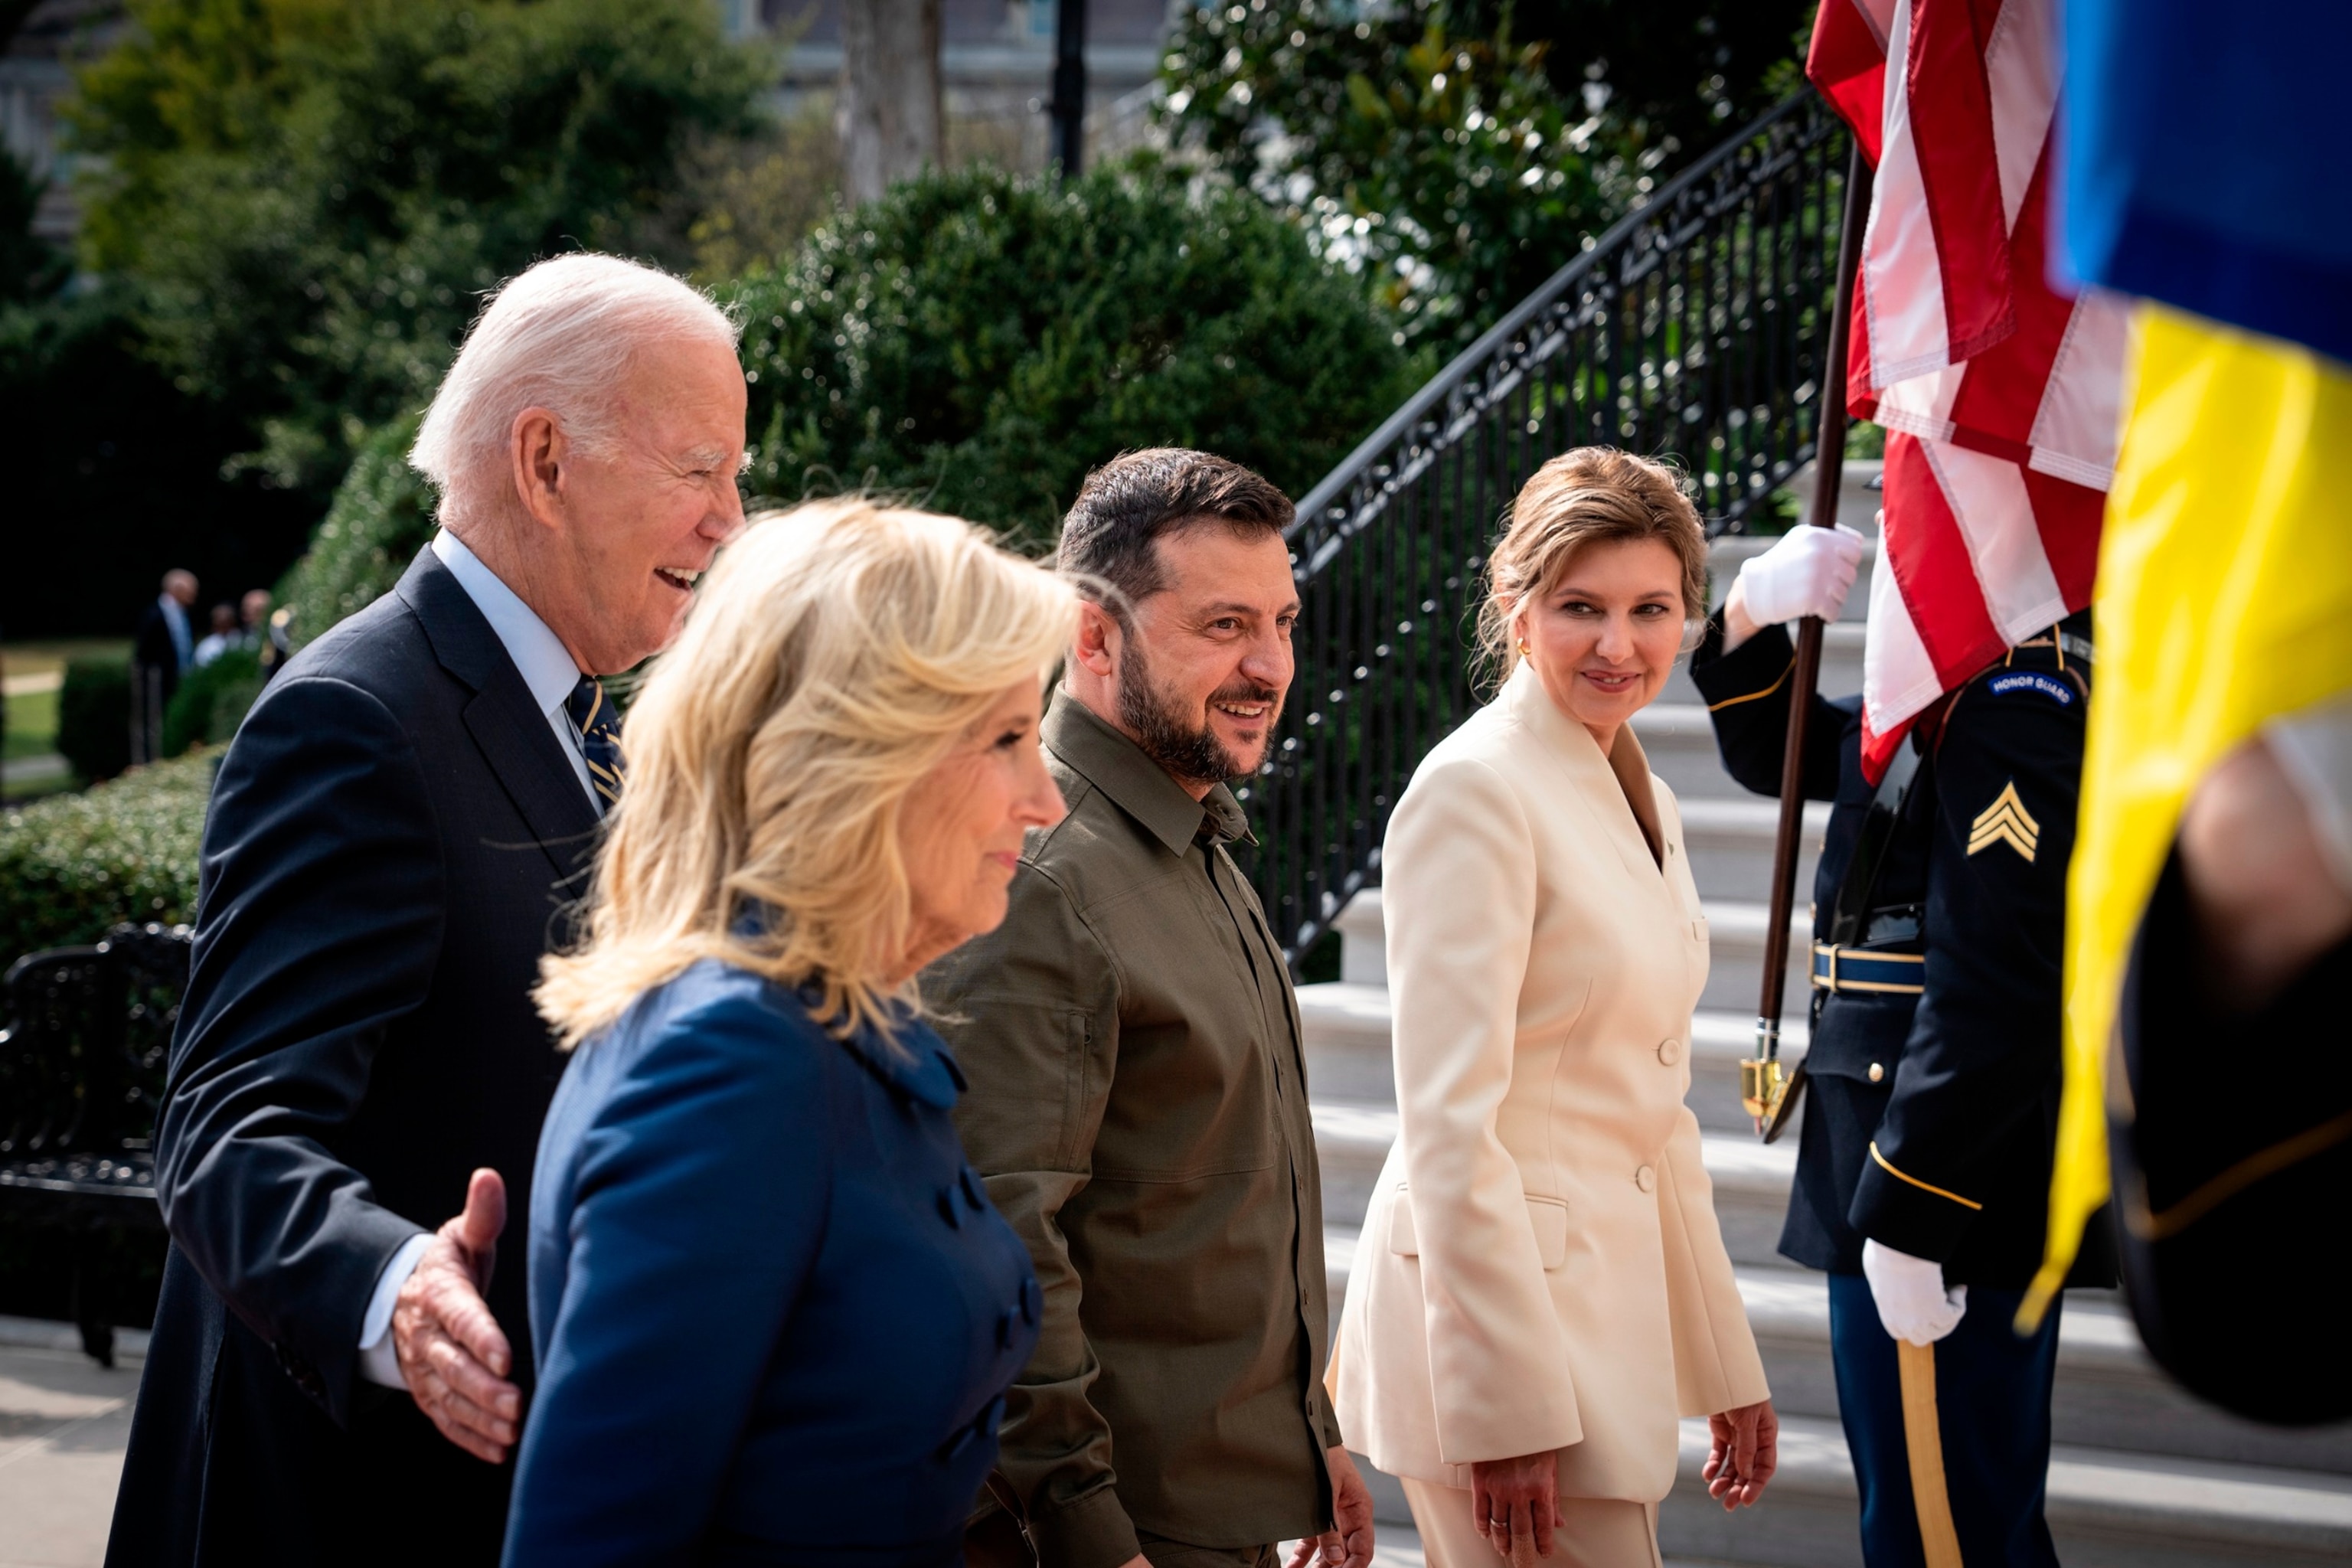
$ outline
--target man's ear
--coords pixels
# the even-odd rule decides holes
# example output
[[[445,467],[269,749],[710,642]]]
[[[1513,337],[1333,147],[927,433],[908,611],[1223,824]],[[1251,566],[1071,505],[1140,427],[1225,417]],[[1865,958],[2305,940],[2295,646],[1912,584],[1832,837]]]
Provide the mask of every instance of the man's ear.
[[[560,526],[563,514],[562,489],[569,455],[566,437],[551,410],[531,406],[518,413],[510,427],[509,450],[511,479],[523,509],[535,521],[551,528]]]
[[[1082,601],[1077,628],[1071,660],[1099,679],[1108,679],[1115,669],[1117,650],[1114,639],[1119,635],[1119,629],[1114,618],[1103,605],[1091,601]]]

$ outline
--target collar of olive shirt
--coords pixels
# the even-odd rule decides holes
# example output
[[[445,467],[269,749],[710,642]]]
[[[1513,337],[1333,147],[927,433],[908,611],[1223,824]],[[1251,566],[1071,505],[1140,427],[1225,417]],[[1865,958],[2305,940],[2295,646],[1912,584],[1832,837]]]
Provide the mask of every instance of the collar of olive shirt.
[[[1043,742],[1067,765],[1083,775],[1180,858],[1188,854],[1208,834],[1223,844],[1243,839],[1253,843],[1245,814],[1226,784],[1217,784],[1197,801],[1134,741],[1064,690],[1056,692],[1040,727]]]

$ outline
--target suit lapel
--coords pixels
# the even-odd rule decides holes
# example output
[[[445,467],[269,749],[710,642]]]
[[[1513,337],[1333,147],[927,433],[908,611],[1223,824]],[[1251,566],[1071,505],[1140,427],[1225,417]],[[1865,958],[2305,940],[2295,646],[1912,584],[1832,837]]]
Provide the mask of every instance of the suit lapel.
[[[429,546],[419,552],[395,590],[419,618],[442,666],[476,692],[464,710],[466,726],[496,776],[562,879],[581,872],[593,848],[599,818],[552,731],[491,626]]]
[[[1559,711],[1531,667],[1523,662],[1506,684],[1503,697],[1517,721],[1538,739],[1561,765],[1570,784],[1618,854],[1628,873],[1647,885],[1662,887],[1662,847],[1654,854],[1620,773],[1619,759],[1603,754],[1589,731]],[[1621,730],[1615,748],[1626,764],[1637,769],[1642,797],[1655,814],[1646,760],[1628,725]]]

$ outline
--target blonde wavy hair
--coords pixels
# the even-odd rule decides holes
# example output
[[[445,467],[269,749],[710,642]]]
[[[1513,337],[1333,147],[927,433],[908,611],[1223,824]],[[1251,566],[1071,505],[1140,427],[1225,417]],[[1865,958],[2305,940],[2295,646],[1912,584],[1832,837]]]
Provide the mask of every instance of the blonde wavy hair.
[[[1594,543],[1657,540],[1672,547],[1681,567],[1681,590],[1686,623],[1702,623],[1706,616],[1707,545],[1703,527],[1672,466],[1597,445],[1570,450],[1541,465],[1515,498],[1504,533],[1489,555],[1486,597],[1479,610],[1477,637],[1481,659],[1498,689],[1520,662],[1510,626],[1517,607],[1531,595],[1540,595],[1556,584],[1577,551]]]
[[[912,900],[902,848],[900,806],[910,790],[1015,681],[1045,677],[1074,635],[1076,593],[1052,572],[998,549],[979,528],[950,517],[840,499],[755,516],[706,579],[678,641],[649,674],[625,722],[625,785],[598,857],[576,946],[543,959],[535,1000],[567,1050],[615,1022],[639,995],[709,957],[794,986],[820,986],[819,1015],[841,1033],[868,1023],[887,1031],[914,992],[887,974],[909,933]],[[740,922],[748,908],[768,910],[757,930]]]

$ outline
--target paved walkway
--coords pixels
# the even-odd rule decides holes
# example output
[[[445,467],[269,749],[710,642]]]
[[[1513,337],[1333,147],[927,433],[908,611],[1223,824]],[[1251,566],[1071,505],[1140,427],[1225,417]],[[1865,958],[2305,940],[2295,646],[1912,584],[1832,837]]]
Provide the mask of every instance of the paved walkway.
[[[73,1331],[67,1325],[39,1325],[54,1334],[13,1331],[0,1336],[0,1568],[97,1568],[101,1563],[142,1362],[125,1354],[115,1370],[102,1369],[74,1347]],[[17,1331],[34,1327],[18,1321],[5,1326]]]
[[[0,1568],[100,1568],[142,1360],[136,1352],[144,1336],[132,1336],[115,1370],[101,1369],[79,1351],[71,1326],[0,1318]],[[1408,1527],[1382,1526],[1374,1568],[1424,1568],[1418,1540]]]

